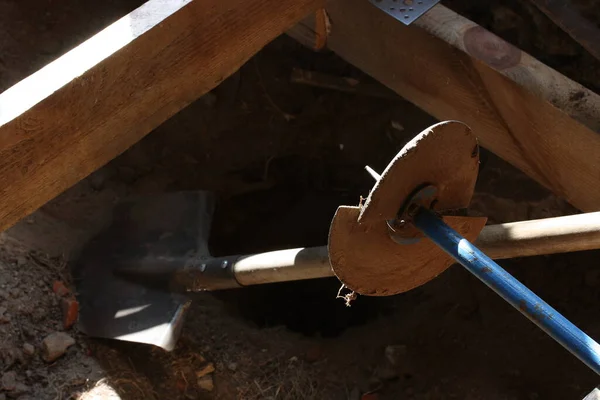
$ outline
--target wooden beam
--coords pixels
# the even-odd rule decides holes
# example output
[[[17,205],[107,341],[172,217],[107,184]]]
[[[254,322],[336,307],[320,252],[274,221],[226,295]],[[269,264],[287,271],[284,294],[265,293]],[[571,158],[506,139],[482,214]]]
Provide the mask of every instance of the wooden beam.
[[[288,30],[285,33],[306,47],[312,50],[317,51],[323,50],[326,46],[326,40],[330,30],[330,22],[324,8],[319,10],[307,16]]]
[[[4,230],[127,149],[167,119],[196,99],[216,86],[269,42],[310,13],[322,7],[322,0],[151,0],[71,51],[0,95],[0,230]]]
[[[589,98],[593,104],[598,104],[598,96],[524,54],[518,49],[505,43],[481,39],[492,34],[476,26],[463,30],[453,25],[466,26],[461,16],[437,18],[432,12],[441,8],[440,4],[428,13],[432,26],[427,30],[423,28],[424,20],[407,27],[363,0],[338,0],[328,3],[326,10],[332,22],[331,32],[326,44],[337,54],[440,120],[459,120],[468,124],[480,140],[482,145],[509,162],[581,210],[590,211],[600,210],[600,135],[596,133],[547,101],[549,93],[562,93],[559,101],[564,102],[570,95],[573,101]],[[578,113],[579,119],[589,119],[590,126],[599,120],[575,107],[570,109],[571,113]],[[550,92],[540,89],[545,84],[554,85]],[[458,48],[451,44],[464,43]],[[576,88],[576,92],[564,92]]]
[[[514,46],[470,20],[441,5],[438,5],[414,22],[414,26],[418,27],[456,48],[466,53],[473,59],[481,62],[497,72],[509,78],[539,97],[548,101],[577,120],[595,131],[600,131],[600,96],[542,63],[527,53]]]

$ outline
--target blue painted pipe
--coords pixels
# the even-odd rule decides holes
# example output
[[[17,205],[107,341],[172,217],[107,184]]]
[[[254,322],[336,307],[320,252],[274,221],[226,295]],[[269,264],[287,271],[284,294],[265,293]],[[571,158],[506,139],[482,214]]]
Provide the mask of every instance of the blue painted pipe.
[[[431,211],[421,208],[414,217],[413,224],[447,253],[529,319],[598,374],[600,374],[600,345],[559,313],[468,241],[446,224]]]

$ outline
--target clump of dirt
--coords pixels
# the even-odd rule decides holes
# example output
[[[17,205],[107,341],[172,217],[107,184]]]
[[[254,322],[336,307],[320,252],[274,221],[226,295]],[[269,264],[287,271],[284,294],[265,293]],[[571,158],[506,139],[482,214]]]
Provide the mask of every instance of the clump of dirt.
[[[29,251],[3,235],[0,241],[0,339],[0,389],[10,398],[55,398],[59,399],[66,398],[65,394],[85,389],[88,384],[105,376],[99,364],[91,357],[85,355],[88,351],[86,344],[80,340],[76,329],[66,330],[63,324],[59,297],[54,294],[53,289],[54,282],[66,281],[68,272],[63,259],[51,258],[34,251]],[[75,345],[65,350],[44,347],[44,339],[59,332],[75,340]],[[57,360],[46,360],[45,353],[49,350],[56,351]]]

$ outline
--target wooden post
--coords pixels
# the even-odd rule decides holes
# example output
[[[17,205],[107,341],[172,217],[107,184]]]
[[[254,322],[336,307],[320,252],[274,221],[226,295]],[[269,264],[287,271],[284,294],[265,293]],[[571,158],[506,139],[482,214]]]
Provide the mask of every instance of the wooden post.
[[[71,51],[0,95],[0,231],[7,228],[123,152],[167,119],[216,86],[235,71],[266,44],[312,12],[323,7],[323,0],[151,0]]]

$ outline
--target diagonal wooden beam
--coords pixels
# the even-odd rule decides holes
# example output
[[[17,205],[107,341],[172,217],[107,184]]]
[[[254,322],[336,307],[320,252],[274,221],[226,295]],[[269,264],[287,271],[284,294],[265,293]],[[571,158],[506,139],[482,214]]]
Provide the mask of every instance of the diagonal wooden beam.
[[[336,0],[328,3],[326,10],[331,22],[331,33],[326,42],[329,48],[348,61],[440,120],[459,120],[468,124],[479,138],[482,145],[509,162],[581,210],[591,211],[600,209],[600,135],[549,102],[547,91],[534,89],[548,82],[559,84],[550,90],[562,94],[558,102],[563,102],[570,97],[573,102],[590,99],[590,104],[598,104],[598,96],[540,63],[536,63],[517,48],[496,41],[482,40],[480,36],[490,33],[478,28],[458,30],[446,16],[428,30],[415,24],[407,27],[365,1],[359,0]],[[594,123],[594,114],[587,108],[572,107],[570,111],[579,119]],[[576,92],[568,92],[573,88],[578,88]],[[435,32],[439,29],[446,33]]]
[[[600,96],[595,93],[544,64],[527,53],[514,46],[470,20],[441,5],[437,5],[413,24],[415,26],[469,55],[471,59],[476,60],[508,78],[526,89],[533,94],[549,102],[572,117],[595,131],[600,131]]]
[[[0,95],[0,231],[6,229],[127,149],[167,119],[196,99],[216,86],[269,42],[306,16],[323,6],[323,0],[151,0],[71,51]]]

